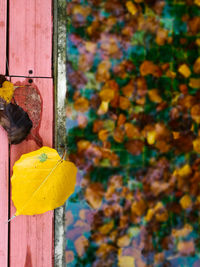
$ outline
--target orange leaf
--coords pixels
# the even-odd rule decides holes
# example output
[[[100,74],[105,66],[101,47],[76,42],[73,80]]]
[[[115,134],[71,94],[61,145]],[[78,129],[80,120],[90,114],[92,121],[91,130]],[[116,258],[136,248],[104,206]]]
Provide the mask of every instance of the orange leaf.
[[[131,97],[134,91],[134,87],[133,80],[131,80],[127,85],[122,88],[123,95],[127,97]]]
[[[198,89],[200,88],[200,79],[198,78],[191,78],[189,82],[189,86],[193,88]]]
[[[191,108],[191,116],[194,121],[198,123],[200,123],[200,105],[197,104],[195,105]]]
[[[200,74],[200,57],[198,57],[194,64],[193,69],[195,73]]]
[[[103,142],[106,141],[109,135],[109,134],[108,130],[100,130],[98,134],[98,138]]]
[[[97,81],[102,82],[103,82],[107,81],[110,77],[109,68],[110,70],[111,65],[110,61],[106,60],[105,60],[101,62],[98,66],[96,77]]]
[[[159,28],[157,32],[156,39],[156,43],[161,46],[164,45],[167,39],[168,35],[168,31],[166,29],[160,28]]]
[[[119,106],[122,110],[126,110],[130,107],[131,103],[130,103],[129,99],[128,99],[125,97],[120,96],[119,101]]]
[[[150,61],[145,61],[141,64],[140,68],[140,72],[142,76],[145,76],[151,74],[156,77],[160,77],[162,74],[161,69],[156,65],[152,62]]]
[[[148,91],[148,95],[151,101],[157,103],[161,103],[162,102],[162,98],[160,97],[159,92],[157,89],[153,89]]]
[[[86,99],[82,97],[80,98],[79,98],[75,101],[74,106],[75,110],[77,111],[84,112],[88,110],[89,106],[89,101]]]
[[[114,130],[114,134],[113,137],[116,142],[121,143],[122,143],[124,138],[124,134],[123,130],[118,127]]]
[[[132,124],[130,123],[125,123],[125,130],[127,137],[131,139],[135,138],[139,138],[141,135],[138,128]]]
[[[80,142],[79,140],[77,144],[78,152],[81,152],[87,149],[91,144],[89,141],[85,140],[80,140]]]

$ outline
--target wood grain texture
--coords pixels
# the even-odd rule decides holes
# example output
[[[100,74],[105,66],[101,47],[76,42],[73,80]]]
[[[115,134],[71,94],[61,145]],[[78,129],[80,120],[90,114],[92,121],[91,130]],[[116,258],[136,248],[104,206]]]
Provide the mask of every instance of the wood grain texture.
[[[7,0],[0,0],[0,74],[1,74],[5,75],[6,71],[6,34],[7,10]]]
[[[8,250],[8,223],[6,223],[8,220],[8,209],[9,205],[8,196],[8,156],[9,158],[8,151],[8,141],[7,134],[4,129],[0,128],[0,179],[0,266],[7,266]]]
[[[9,34],[9,69],[10,67],[9,76],[23,76],[46,77],[52,77],[52,0],[9,0],[10,5],[9,20],[10,25]],[[32,73],[29,72],[31,69]]]
[[[20,216],[11,221],[10,238],[10,267],[49,267],[53,266],[53,210],[42,215],[30,216]],[[52,147],[53,143],[53,83],[52,79],[41,78],[33,78],[33,83],[35,83],[40,91],[43,102],[43,108],[39,133],[43,140],[43,144]],[[11,168],[15,161],[19,159],[22,154],[35,150],[39,148],[36,144],[34,140],[25,141],[18,145],[11,145]],[[12,83],[23,82],[25,78],[12,78]],[[16,212],[11,202],[11,216]]]

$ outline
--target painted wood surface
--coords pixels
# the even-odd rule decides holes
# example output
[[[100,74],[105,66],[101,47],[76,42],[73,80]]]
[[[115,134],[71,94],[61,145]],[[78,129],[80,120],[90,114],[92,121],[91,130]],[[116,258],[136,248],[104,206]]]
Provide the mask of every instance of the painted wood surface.
[[[6,70],[6,34],[7,10],[7,0],[0,0],[0,74],[4,74],[5,76]]]
[[[8,161],[9,157],[8,152],[8,142],[7,135],[4,129],[0,127],[0,266],[7,266],[8,254],[8,225],[6,222],[8,219],[8,211],[9,207],[8,194]],[[7,9],[7,0],[0,0],[0,74],[6,74],[6,31]]]
[[[9,0],[10,11],[9,14],[9,25],[10,23],[9,32],[9,62],[10,76],[23,76],[46,77],[52,77],[52,0]]]
[[[0,266],[7,266],[7,262],[8,242],[8,223],[6,223],[8,220],[8,209],[9,205],[8,196],[8,156],[9,158],[8,151],[8,141],[7,134],[4,129],[3,130],[0,126]]]
[[[30,216],[20,216],[11,221],[10,236],[10,267],[49,267],[53,266],[53,210],[42,215]],[[53,81],[49,78],[33,78],[33,83],[36,84],[41,94],[43,102],[43,108],[39,133],[43,140],[43,144],[52,147],[53,145]],[[16,160],[18,160],[23,153],[26,153],[39,148],[33,140],[25,141],[18,145],[12,145],[10,158],[11,160],[11,168]],[[13,83],[19,82],[24,82],[25,78],[18,78],[16,77],[11,79]],[[11,216],[16,212],[11,202]]]

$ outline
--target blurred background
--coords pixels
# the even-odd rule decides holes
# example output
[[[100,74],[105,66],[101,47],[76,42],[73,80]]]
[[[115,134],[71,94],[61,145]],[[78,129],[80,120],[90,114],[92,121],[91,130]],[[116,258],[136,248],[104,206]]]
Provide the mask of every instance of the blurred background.
[[[79,167],[76,191],[66,204],[66,261],[68,267],[113,267],[117,266],[124,267],[165,267],[172,266],[177,267],[200,266],[200,228],[199,224],[200,202],[200,132],[199,128],[200,118],[200,59],[199,55],[200,37],[200,0],[134,0],[130,1],[120,0],[67,0],[67,81],[68,85],[66,114],[67,144],[70,159]]]

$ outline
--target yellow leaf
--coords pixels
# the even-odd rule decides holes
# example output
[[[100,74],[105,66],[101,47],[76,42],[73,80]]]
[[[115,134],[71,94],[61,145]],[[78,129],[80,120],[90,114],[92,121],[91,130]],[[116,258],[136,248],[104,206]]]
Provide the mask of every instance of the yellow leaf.
[[[187,209],[187,208],[191,207],[192,203],[191,199],[189,195],[185,195],[180,199],[180,203],[183,209]]]
[[[186,78],[188,78],[191,74],[191,72],[189,68],[186,64],[182,64],[179,68],[178,70],[180,74],[181,74]]]
[[[100,106],[99,107],[98,111],[97,112],[98,115],[102,115],[106,113],[107,113],[107,112],[109,108],[109,102],[105,101],[102,101]]]
[[[136,14],[138,10],[135,4],[134,4],[130,1],[129,0],[126,4],[126,6],[129,12],[133,15],[135,15]]]
[[[194,3],[198,6],[200,6],[200,0],[195,0]]]
[[[200,46],[200,38],[197,38],[196,41],[197,46]],[[199,1],[200,0],[198,0],[198,1]]]
[[[117,240],[117,243],[118,247],[125,247],[129,246],[129,245],[131,241],[130,237],[127,235],[125,235],[121,237]]]
[[[115,93],[114,95],[114,90],[110,89],[105,89],[101,91],[99,95],[102,101],[110,102],[114,97]]]
[[[200,138],[198,138],[194,140],[193,143],[193,147],[195,152],[200,153]]]
[[[185,224],[183,228],[179,229],[172,229],[172,236],[178,238],[182,237],[186,237],[193,231],[193,227],[189,224]]]
[[[118,266],[121,267],[135,267],[135,261],[133,257],[129,256],[122,256],[118,257]]]
[[[105,235],[106,234],[107,234],[113,229],[114,225],[114,220],[111,220],[110,222],[104,225],[99,228],[99,232]]]
[[[14,164],[13,171],[13,175],[11,179],[12,189],[12,199],[16,209],[15,216],[22,215],[29,215],[40,214],[50,210],[52,210],[64,204],[68,197],[74,192],[76,180],[77,169],[73,163],[61,159],[56,150],[48,147],[43,147],[38,150],[22,155],[20,159]]]
[[[0,98],[2,98],[8,103],[10,103],[13,96],[14,90],[14,86],[11,82],[7,81],[4,81],[1,88],[0,89]]]
[[[192,172],[191,167],[187,164],[185,165],[181,168],[178,170],[178,175],[182,176],[180,177],[185,177],[189,176]]]
[[[156,139],[156,131],[151,131],[147,133],[147,140],[148,144],[153,145],[155,143]]]

